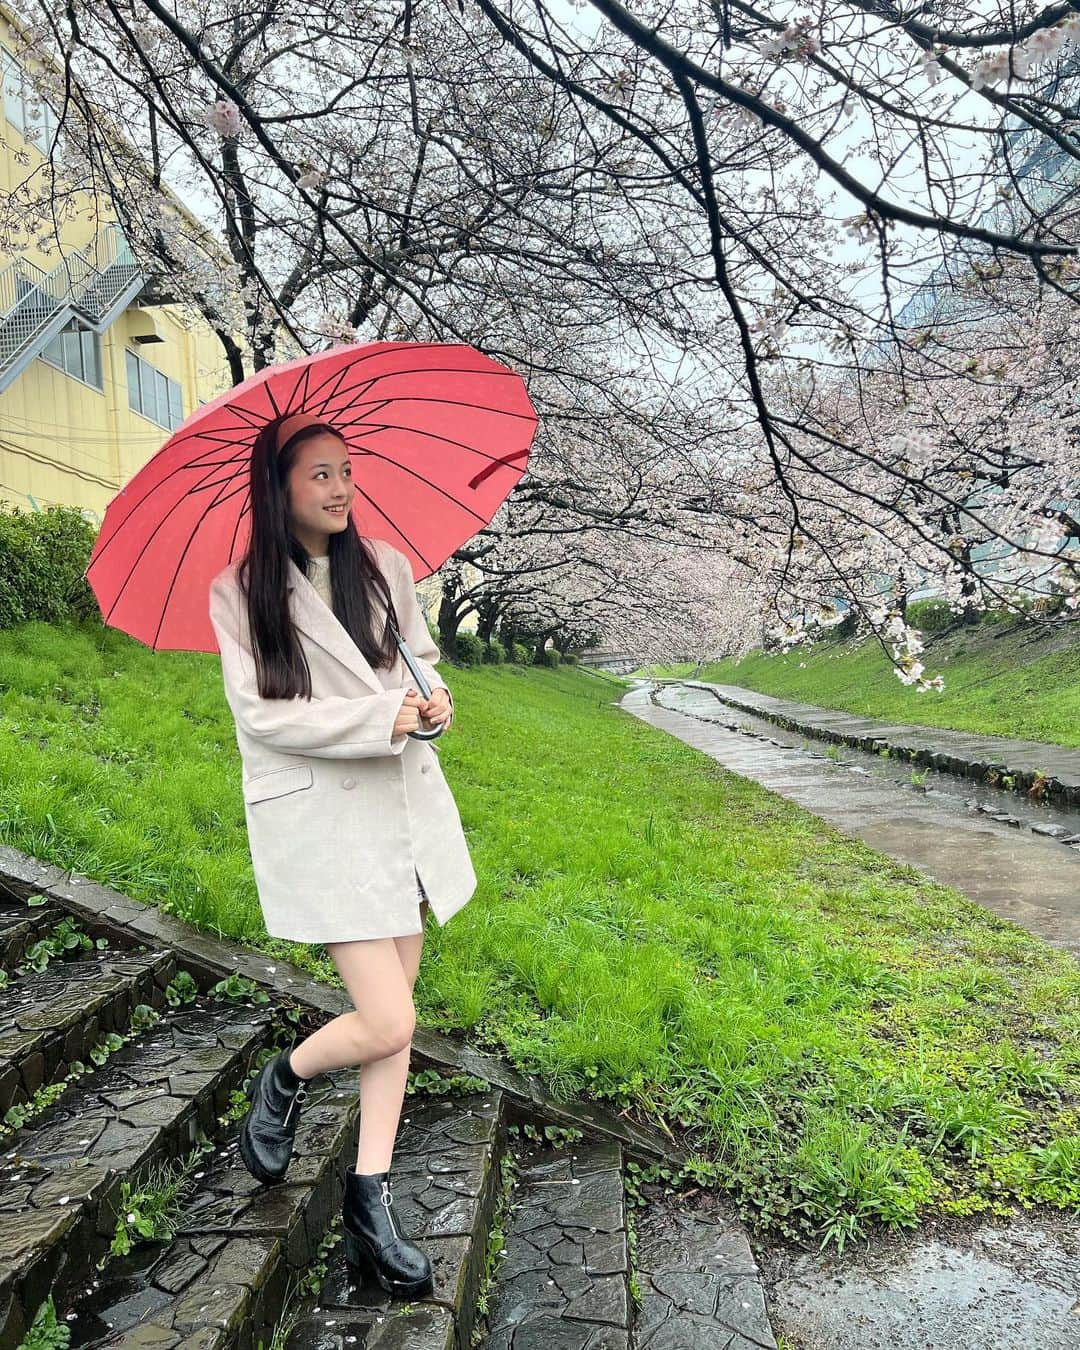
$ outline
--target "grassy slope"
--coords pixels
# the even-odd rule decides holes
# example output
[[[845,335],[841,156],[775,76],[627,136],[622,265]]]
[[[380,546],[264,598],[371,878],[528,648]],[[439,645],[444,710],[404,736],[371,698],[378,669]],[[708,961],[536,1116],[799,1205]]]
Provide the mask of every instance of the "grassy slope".
[[[944,674],[946,686],[944,693],[918,693],[900,683],[878,643],[822,643],[810,649],[796,649],[783,656],[752,653],[738,663],[730,660],[706,665],[696,678],[739,685],[765,693],[893,721],[938,726],[1041,741],[1073,747],[1080,746],[1080,643],[1055,651],[1032,641],[1030,632],[995,634],[994,626],[987,625],[929,644],[924,659],[928,674]],[[688,674],[693,666],[667,667],[664,673]]]
[[[506,668],[451,672],[459,723],[445,741],[443,762],[461,808],[481,882],[475,897],[444,930],[431,923],[416,996],[422,1021],[497,1049],[562,1093],[590,1092],[687,1136],[701,1180],[728,1185],[766,1224],[840,1240],[872,1219],[906,1225],[928,1207],[964,1214],[1017,1197],[1063,1205],[1080,1202],[1080,1127],[1075,1100],[1080,973],[1068,959],[1037,941],[610,706],[618,690],[582,672]],[[263,934],[246,848],[238,759],[215,656],[152,653],[111,630],[30,625],[0,635],[0,839],[332,977],[321,950],[276,943]]]

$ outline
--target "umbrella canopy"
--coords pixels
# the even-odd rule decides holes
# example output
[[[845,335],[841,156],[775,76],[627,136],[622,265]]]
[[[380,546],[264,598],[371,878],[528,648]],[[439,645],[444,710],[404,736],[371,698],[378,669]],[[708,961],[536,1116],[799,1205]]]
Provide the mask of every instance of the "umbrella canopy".
[[[285,413],[312,413],[339,430],[347,443],[356,491],[351,512],[359,534],[388,541],[408,556],[417,581],[434,572],[458,547],[487,524],[525,471],[538,419],[520,375],[465,344],[382,343],[338,347],[265,369],[194,412],[109,504],[86,574],[106,621],[154,649],[218,651],[208,612],[209,583],[225,566],[245,554],[250,534],[249,473],[252,442],[263,424]]]

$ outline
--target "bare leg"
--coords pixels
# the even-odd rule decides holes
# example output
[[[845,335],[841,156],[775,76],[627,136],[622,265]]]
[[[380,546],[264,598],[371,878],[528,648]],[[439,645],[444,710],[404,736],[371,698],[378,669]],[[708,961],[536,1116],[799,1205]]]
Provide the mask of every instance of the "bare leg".
[[[365,1064],[360,1073],[361,1118],[356,1171],[362,1175],[389,1170],[399,1124],[407,1078],[411,1049],[411,1042],[393,1055]],[[424,935],[422,930],[418,934],[392,939],[397,946],[401,967],[411,994],[418,971]],[[421,922],[426,921],[427,901],[421,903]]]
[[[325,944],[356,1008],[329,1021],[296,1046],[290,1056],[290,1066],[303,1079],[342,1068],[368,1064],[394,1055],[409,1046],[415,1024],[415,1013],[412,1002],[412,978],[406,978],[396,944],[400,942],[419,944],[423,933],[403,938],[384,938]]]
[[[364,1065],[360,1078],[361,1122],[357,1172],[370,1173],[388,1170],[401,1114],[415,1020],[412,992],[419,966],[424,933],[400,937],[327,944],[327,949],[357,1010],[334,1018],[297,1046],[290,1056],[290,1067],[303,1078],[344,1067]],[[422,925],[427,918],[428,905],[425,899],[419,907]]]

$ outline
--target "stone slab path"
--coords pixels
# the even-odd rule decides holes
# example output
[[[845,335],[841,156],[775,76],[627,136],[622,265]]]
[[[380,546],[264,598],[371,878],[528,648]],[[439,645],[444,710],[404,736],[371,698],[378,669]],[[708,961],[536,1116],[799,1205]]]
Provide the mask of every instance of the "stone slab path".
[[[498,1288],[488,1318],[489,1331],[479,1350],[628,1350],[630,1343],[629,1269],[621,1149],[616,1142],[535,1152],[522,1158]]]
[[[776,1246],[756,1252],[773,1326],[786,1350],[1078,1350],[1080,1346],[1080,1225],[1074,1217],[1023,1217],[972,1225],[972,1232],[933,1231],[851,1247],[840,1256]],[[648,685],[633,690],[621,702],[627,711],[809,810],[889,856],[910,863],[1041,936],[1080,955],[1080,853],[1042,837],[968,808],[958,792],[919,793],[853,763],[856,773],[800,747],[795,731],[766,736],[759,726],[738,730],[707,689],[668,686],[662,696],[680,708],[655,705]],[[639,1340],[652,1350],[692,1346],[688,1328],[708,1314],[714,1299],[724,1307],[725,1282],[685,1276],[673,1280],[669,1271],[660,1282],[648,1275],[650,1294],[638,1323],[639,1335],[647,1332],[657,1292],[668,1296],[679,1329],[671,1339]],[[691,1259],[709,1243],[686,1233],[680,1243]],[[655,1260],[644,1239],[637,1257],[644,1270]],[[744,1299],[727,1299],[728,1310],[753,1303],[752,1287]],[[729,1272],[737,1288],[738,1258]],[[709,1344],[727,1347],[719,1332]]]
[[[708,689],[685,689],[680,699],[681,712],[654,704],[648,685],[629,692],[620,703],[625,710],[702,751],[728,768],[784,796],[890,857],[914,866],[939,881],[952,886],[990,910],[1080,957],[1080,852],[965,807],[962,798],[918,792],[867,774],[839,773],[831,761],[808,755],[796,746],[748,737],[722,724],[723,715]]]
[[[251,949],[201,933],[147,905],[10,849],[0,847],[0,1103],[11,1107],[0,1119],[0,1350],[17,1350],[48,1298],[73,1350],[377,1350],[628,1350],[634,1343],[677,1350],[773,1350],[764,1292],[745,1232],[722,1196],[713,1197],[725,1231],[715,1254],[660,1250],[640,1280],[649,1293],[641,1309],[632,1302],[625,1164],[679,1166],[686,1157],[665,1135],[591,1101],[554,1101],[538,1079],[519,1073],[499,1058],[428,1030],[414,1037],[412,1067],[438,1070],[442,1079],[469,1075],[462,1092],[407,1097],[389,1174],[399,1218],[433,1259],[434,1291],[410,1303],[394,1300],[345,1265],[339,1233],[344,1169],[355,1156],[359,1111],[356,1074],[345,1070],[316,1080],[300,1119],[292,1164],[283,1184],[263,1188],[244,1170],[237,1153],[238,1121],[248,1108],[241,1088],[276,1049],[351,1006],[345,993]],[[114,1253],[117,1226],[165,1182],[180,1187],[179,1211],[169,1234]],[[690,1277],[700,1304],[713,1280],[740,1294],[737,1314],[727,1298],[717,1319],[684,1307],[669,1291]]]
[[[637,1264],[643,1302],[635,1326],[635,1350],[775,1350],[759,1272],[745,1235],[713,1195],[703,1191],[692,1208],[656,1202],[637,1220]]]
[[[1047,743],[910,724],[893,723],[776,697],[741,687],[698,681],[685,681],[687,687],[705,688],[730,706],[760,715],[782,726],[829,741],[873,750],[880,744],[911,761],[954,772],[970,778],[980,778],[991,765],[1014,777],[1020,790],[1026,789],[1037,771],[1049,777],[1048,792],[1075,807],[1080,807],[1080,751]]]

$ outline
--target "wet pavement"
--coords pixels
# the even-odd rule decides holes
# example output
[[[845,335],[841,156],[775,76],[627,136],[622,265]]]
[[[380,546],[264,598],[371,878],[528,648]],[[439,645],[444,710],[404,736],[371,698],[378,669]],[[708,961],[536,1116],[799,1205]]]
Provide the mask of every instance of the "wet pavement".
[[[636,716],[694,746],[733,771],[758,782],[896,860],[911,865],[1047,941],[1080,957],[1080,851],[1021,827],[1024,811],[1080,833],[1080,814],[1024,803],[1015,795],[926,769],[925,791],[911,784],[911,768],[844,746],[836,763],[819,748],[805,749],[802,736],[722,706],[706,688],[666,684],[659,695],[668,706],[655,706],[650,696],[651,685],[641,684],[622,699],[622,706]],[[978,809],[980,792],[1001,799],[1000,819]],[[748,731],[731,730],[727,724],[738,720]]]
[[[1080,1237],[1075,1226],[1024,1218],[1005,1224],[983,1224],[969,1235],[886,1241],[875,1239],[871,1249],[853,1247],[840,1258],[804,1252],[766,1253],[762,1262],[774,1328],[791,1350],[1024,1350],[1075,1350],[1080,1344]]]
[[[993,765],[1002,774],[1012,775],[1021,792],[1040,774],[1047,795],[1080,811],[1080,749],[1045,743],[907,723],[888,722],[772,696],[742,687],[699,681],[685,681],[682,687],[707,689],[734,708],[763,716],[786,728],[823,739],[873,751],[879,743],[890,746],[900,757],[979,779]]]

